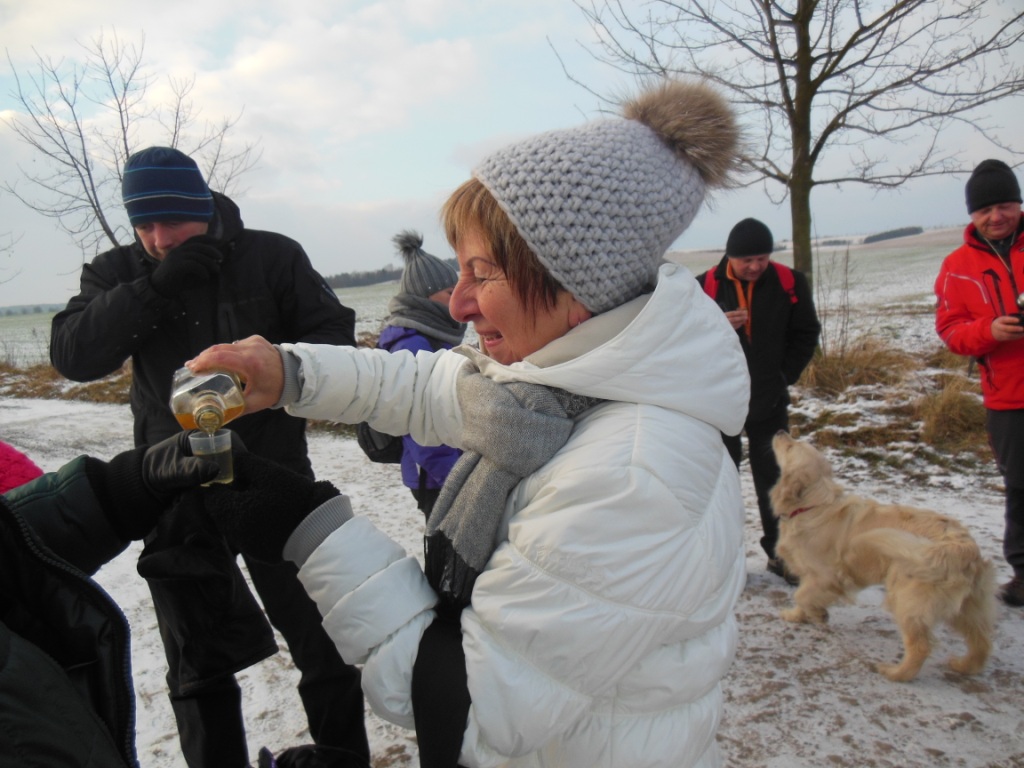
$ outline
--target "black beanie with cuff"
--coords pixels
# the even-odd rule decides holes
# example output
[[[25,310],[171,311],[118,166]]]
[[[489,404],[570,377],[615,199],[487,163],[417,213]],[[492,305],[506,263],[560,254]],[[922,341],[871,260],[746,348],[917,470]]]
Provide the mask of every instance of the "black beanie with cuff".
[[[774,250],[774,240],[770,229],[762,222],[753,218],[747,218],[735,224],[728,237],[726,247],[726,256],[738,258],[771,254]]]
[[[1010,202],[1022,203],[1021,190],[1017,179],[1012,169],[1005,163],[999,160],[987,159],[978,164],[965,185],[965,195],[968,213],[1001,203]]]

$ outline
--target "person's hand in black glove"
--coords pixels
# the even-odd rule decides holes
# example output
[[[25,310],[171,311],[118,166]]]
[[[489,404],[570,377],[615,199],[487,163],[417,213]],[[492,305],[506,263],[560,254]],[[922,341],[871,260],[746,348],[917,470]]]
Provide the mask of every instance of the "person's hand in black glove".
[[[234,455],[234,481],[230,484],[218,484],[205,489],[203,497],[206,508],[228,543],[244,554],[267,563],[281,562],[284,544],[307,515],[325,502],[340,495],[338,489],[328,481],[314,481],[279,464],[250,453]]]
[[[189,436],[194,430],[185,430],[150,447],[143,453],[142,468],[142,478],[147,488],[154,497],[166,499],[168,503],[180,492],[192,489],[213,479],[218,472],[211,472],[211,467],[220,467],[212,457],[197,457],[192,454]],[[246,449],[237,433],[232,433],[232,452],[242,452]]]
[[[107,463],[92,457],[86,459],[86,472],[91,485],[117,534],[127,540],[141,539],[154,527],[161,512],[168,508],[180,493],[196,488],[217,476],[219,469],[215,461],[192,456],[187,431],[183,431],[151,446],[144,446],[120,453]],[[244,451],[245,447],[237,435],[233,435],[233,451]]]
[[[224,243],[209,235],[199,235],[189,239],[169,252],[156,268],[150,277],[150,282],[155,292],[166,298],[173,298],[185,290],[206,283],[219,273],[221,263],[224,257]]]

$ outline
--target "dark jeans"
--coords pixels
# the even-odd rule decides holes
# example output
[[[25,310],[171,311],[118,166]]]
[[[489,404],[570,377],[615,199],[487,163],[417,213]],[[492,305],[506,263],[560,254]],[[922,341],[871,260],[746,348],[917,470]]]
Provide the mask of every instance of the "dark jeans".
[[[771,446],[772,437],[780,430],[788,430],[788,404],[784,399],[768,418],[757,421],[746,421],[743,432],[747,435],[749,463],[751,470],[763,532],[760,543],[768,558],[774,558],[779,532],[778,521],[772,510],[769,495],[771,489],[779,479],[780,471]],[[739,470],[742,457],[741,436],[723,436],[723,441],[731,457]]]
[[[341,659],[332,641],[322,627],[319,611],[298,580],[296,567],[289,563],[271,565],[246,559],[250,576],[272,625],[284,636],[295,664],[301,673],[298,691],[306,712],[312,739],[316,744],[344,748],[370,763],[369,748],[364,721],[364,707],[359,670]],[[171,690],[171,700],[178,726],[183,755],[190,768],[241,768],[249,764],[239,688],[233,675],[228,675],[213,683],[184,693]],[[178,661],[169,655],[168,662],[172,673]],[[294,745],[270,745],[274,750]]]
[[[992,448],[1005,483],[1005,519],[1003,545],[1004,557],[1013,570],[1015,577],[1024,578],[1024,410],[987,410],[987,428]]]

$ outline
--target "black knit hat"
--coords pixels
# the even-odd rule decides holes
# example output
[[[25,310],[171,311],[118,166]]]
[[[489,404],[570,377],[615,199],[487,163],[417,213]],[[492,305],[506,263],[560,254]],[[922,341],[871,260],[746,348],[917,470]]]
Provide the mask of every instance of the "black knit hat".
[[[1022,202],[1020,186],[1012,169],[1004,162],[994,159],[987,159],[978,164],[965,185],[965,195],[968,213],[990,206],[1007,202]]]
[[[131,155],[125,163],[122,185],[122,199],[133,227],[146,223],[161,221],[211,221],[214,211],[213,197],[195,161],[177,149],[165,147],[150,147]]]
[[[753,218],[747,218],[734,225],[728,237],[726,247],[726,255],[730,257],[745,257],[771,254],[774,250],[774,241],[771,231],[763,222]]]
[[[422,249],[423,237],[418,233],[407,229],[392,239],[406,263],[399,284],[399,293],[406,293],[423,298],[427,298],[440,291],[454,287],[458,279],[458,275],[452,266]]]

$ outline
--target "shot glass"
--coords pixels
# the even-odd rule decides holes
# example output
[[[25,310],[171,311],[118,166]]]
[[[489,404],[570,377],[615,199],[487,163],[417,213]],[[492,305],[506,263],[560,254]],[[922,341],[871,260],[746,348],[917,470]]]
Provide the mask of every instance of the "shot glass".
[[[219,474],[211,481],[202,485],[207,486],[213,483],[231,483],[233,479],[233,465],[231,447],[231,430],[225,429],[220,429],[211,434],[200,431],[193,432],[189,436],[190,447],[193,455],[213,458],[219,466]]]

